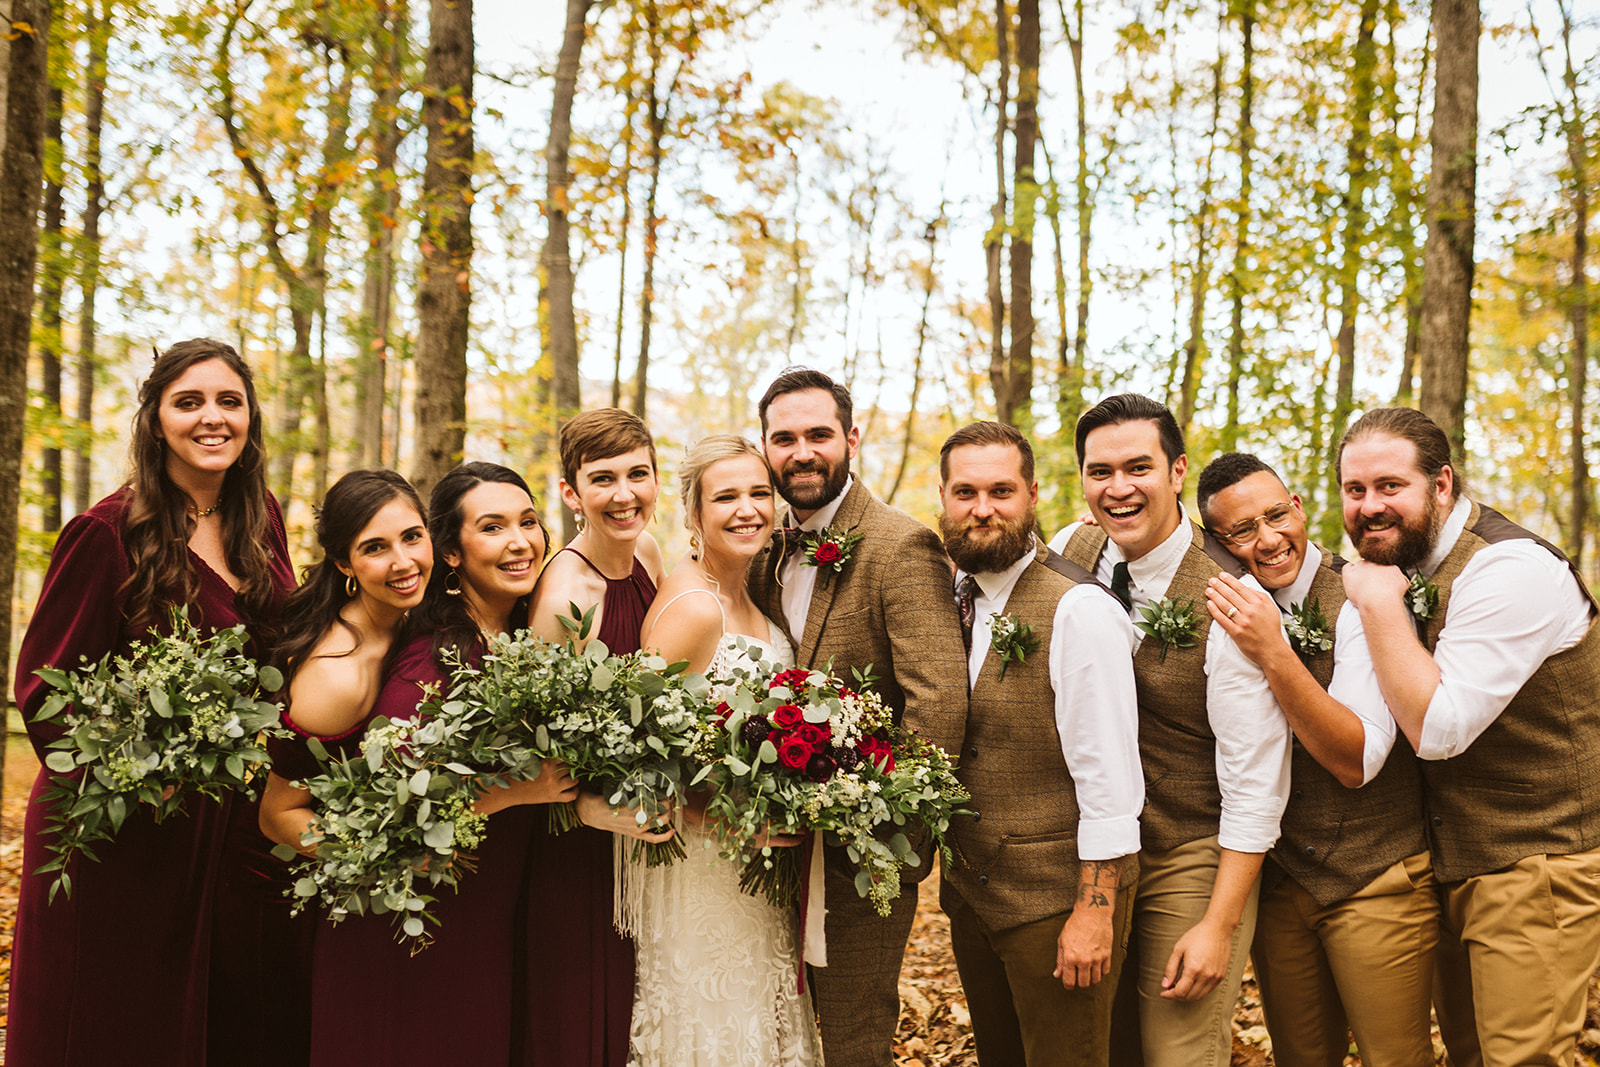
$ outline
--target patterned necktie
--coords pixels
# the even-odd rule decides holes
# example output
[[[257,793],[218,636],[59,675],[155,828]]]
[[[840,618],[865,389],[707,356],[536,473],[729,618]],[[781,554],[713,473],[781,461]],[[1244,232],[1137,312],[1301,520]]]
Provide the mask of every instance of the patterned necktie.
[[[1126,610],[1132,610],[1129,566],[1127,562],[1123,561],[1114,564],[1112,575],[1111,591],[1122,604]]]
[[[976,613],[975,605],[977,588],[975,576],[967,575],[960,580],[956,587],[956,595],[960,618],[964,647],[970,652]]]

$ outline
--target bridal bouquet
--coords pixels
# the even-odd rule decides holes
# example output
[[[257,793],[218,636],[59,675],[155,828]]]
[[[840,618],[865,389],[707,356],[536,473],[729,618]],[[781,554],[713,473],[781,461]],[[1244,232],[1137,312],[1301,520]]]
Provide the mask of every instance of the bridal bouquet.
[[[834,676],[801,668],[779,671],[759,662],[753,669],[735,668],[708,723],[701,756],[706,764],[695,781],[710,786],[707,814],[722,827],[730,857],[764,833],[789,834],[817,832],[844,848],[857,869],[856,890],[886,916],[900,889],[900,870],[920,862],[911,839],[926,829],[941,848],[952,817],[969,795],[956,779],[950,759],[941,749],[893,725],[891,712],[871,691],[852,689]],[[765,848],[748,856],[741,872],[741,886],[749,893],[763,892],[775,905],[786,906],[798,900],[800,881],[799,850]]]
[[[41,799],[50,813],[51,859],[34,873],[57,872],[48,894],[72,890],[66,864],[76,852],[96,860],[93,843],[114,839],[135,804],[149,804],[156,823],[181,810],[191,794],[219,798],[231,791],[251,792],[269,758],[260,735],[278,729],[279,708],[259,695],[282,687],[281,674],[270,666],[259,667],[243,650],[249,638],[242,625],[204,635],[188,620],[186,608],[172,613],[169,635],[131,644],[126,652],[74,670],[45,668],[36,672],[52,690],[35,721],[58,721],[66,733],[48,746],[45,762],[53,777]]]
[[[441,890],[455,888],[462,874],[472,870],[469,852],[479,847],[487,818],[472,811],[487,779],[494,779],[454,757],[473,750],[487,718],[479,707],[429,694],[417,719],[397,721],[378,716],[369,724],[358,755],[332,760],[320,740],[310,739],[307,746],[323,764],[324,772],[301,783],[311,793],[317,813],[317,852],[293,887],[295,914],[314,901],[326,908],[331,921],[338,922],[350,914],[394,914],[401,933],[419,947],[427,943],[428,925],[438,921],[426,911]],[[295,852],[280,844],[274,852],[289,859]]]

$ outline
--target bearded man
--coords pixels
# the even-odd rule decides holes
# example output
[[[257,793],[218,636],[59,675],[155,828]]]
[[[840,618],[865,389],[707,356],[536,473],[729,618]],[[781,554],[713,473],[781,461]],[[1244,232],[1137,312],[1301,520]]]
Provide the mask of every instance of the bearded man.
[[[957,567],[956,596],[968,642],[969,709],[959,777],[972,793],[973,818],[958,819],[951,834],[960,862],[945,869],[941,895],[981,1064],[1098,1066],[1108,1063],[1112,999],[1125,954],[1144,791],[1137,742],[1137,703],[1131,658],[1138,639],[1118,601],[1085,570],[1050,551],[1034,535],[1037,494],[1031,445],[1013,426],[978,421],[951,434],[940,452],[942,527],[946,551]]]
[[[1600,646],[1593,598],[1565,556],[1553,546],[1464,495],[1445,434],[1428,416],[1407,407],[1369,411],[1350,428],[1339,448],[1339,470],[1345,530],[1362,558],[1343,569],[1343,584],[1364,634],[1365,662],[1351,661],[1352,680],[1363,677],[1421,760],[1427,832],[1443,904],[1439,976],[1447,983],[1435,994],[1442,1028],[1456,1064],[1572,1064],[1584,1021],[1589,980],[1600,961]]]
[[[902,723],[953,754],[962,740],[967,704],[960,624],[950,596],[950,569],[935,531],[875,498],[850,472],[861,441],[848,390],[817,370],[793,369],[777,377],[759,402],[764,448],[779,494],[790,504],[784,531],[750,568],[750,595],[770,617],[785,622],[800,666],[831,670],[848,681],[854,669],[871,672],[874,690]],[[880,917],[854,887],[854,869],[842,849],[826,849],[826,964],[812,973],[826,1062],[832,1067],[890,1067],[899,1009],[898,978],[918,898],[914,888],[902,891],[888,917]],[[924,878],[931,865],[926,859],[909,877]]]

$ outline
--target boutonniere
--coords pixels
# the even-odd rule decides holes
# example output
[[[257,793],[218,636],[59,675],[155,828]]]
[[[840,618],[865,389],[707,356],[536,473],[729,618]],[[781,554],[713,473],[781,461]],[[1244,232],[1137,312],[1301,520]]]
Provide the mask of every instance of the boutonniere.
[[[1406,603],[1412,615],[1425,622],[1433,617],[1438,608],[1439,602],[1439,590],[1426,576],[1419,572],[1411,578],[1406,597]]]
[[[1155,638],[1162,643],[1161,658],[1162,663],[1171,647],[1185,648],[1194,646],[1197,632],[1197,623],[1193,600],[1180,601],[1164,598],[1141,610],[1142,620],[1135,623],[1136,628],[1148,636]]]
[[[996,614],[991,615],[991,649],[1001,657],[1000,679],[1002,681],[1010,662],[1025,663],[1026,656],[1039,650],[1039,638],[1033,633],[1033,627],[1011,615]]]
[[[821,530],[808,533],[802,538],[802,549],[805,563],[819,569],[823,587],[826,588],[832,576],[840,572],[851,559],[855,548],[864,535],[848,530],[840,530],[830,525]]]
[[[1291,606],[1289,615],[1284,624],[1291,647],[1302,659],[1308,661],[1318,653],[1332,650],[1334,641],[1330,628],[1318,601],[1309,599]]]

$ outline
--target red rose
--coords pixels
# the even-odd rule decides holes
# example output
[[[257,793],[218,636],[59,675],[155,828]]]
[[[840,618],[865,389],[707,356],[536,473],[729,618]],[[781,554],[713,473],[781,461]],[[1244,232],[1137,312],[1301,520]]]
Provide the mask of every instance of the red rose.
[[[804,720],[802,709],[795,704],[783,704],[774,709],[771,715],[771,721],[776,727],[786,730],[792,729],[803,724]]]
[[[831,728],[826,724],[801,723],[794,730],[794,736],[815,747],[820,747],[831,738]]]
[[[838,563],[842,557],[842,552],[837,544],[830,542],[825,542],[818,545],[813,554],[813,561],[820,566]]]
[[[725,702],[719,702],[715,709],[715,712],[719,725],[725,725],[732,712],[732,708]]]
[[[812,746],[795,737],[791,736],[783,741],[779,748],[778,754],[780,765],[793,770],[800,770],[804,768],[815,752]]]
[[[892,749],[888,742],[873,736],[866,736],[858,744],[858,749],[877,769],[880,773],[887,774],[893,771],[894,765],[894,759]]]
[[[769,689],[783,687],[797,691],[804,688],[808,683],[809,671],[803,668],[792,668],[775,675],[769,685]]]

